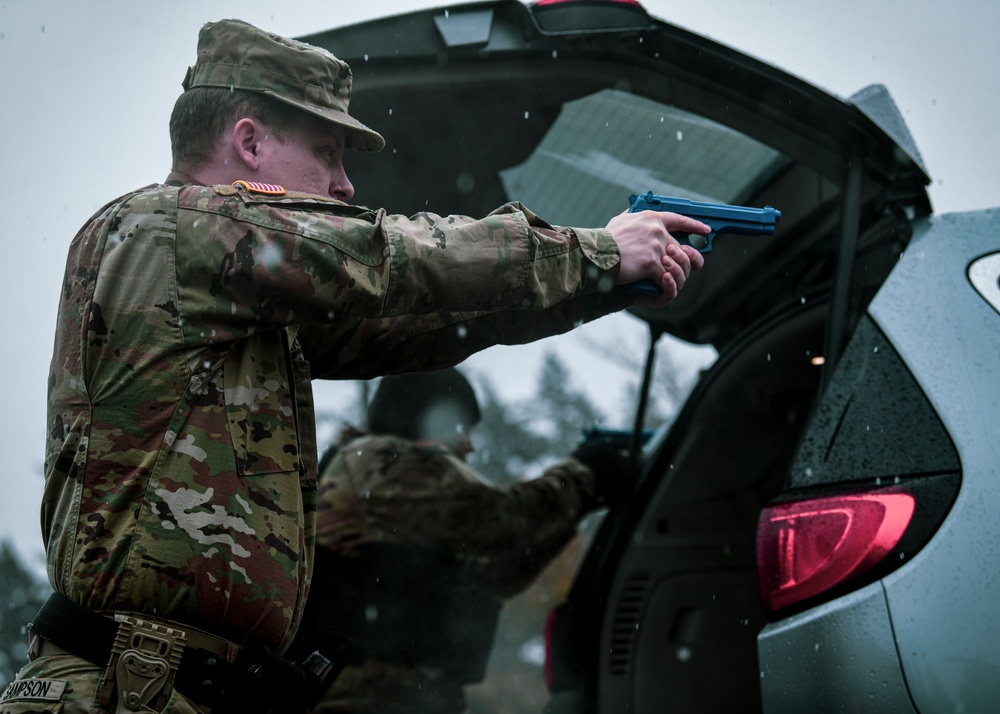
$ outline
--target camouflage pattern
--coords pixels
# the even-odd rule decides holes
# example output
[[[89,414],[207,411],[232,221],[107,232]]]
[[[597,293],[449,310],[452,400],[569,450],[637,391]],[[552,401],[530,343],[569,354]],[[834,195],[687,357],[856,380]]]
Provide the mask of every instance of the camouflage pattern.
[[[420,215],[409,219],[310,195],[261,196],[228,186],[184,186],[174,181],[135,191],[103,207],[72,241],[62,290],[51,370],[42,523],[52,588],[94,611],[154,614],[241,643],[249,637],[282,651],[295,633],[309,584],[316,512],[316,448],[310,379],[357,375],[370,357],[382,373],[414,364],[404,357],[411,343],[423,368],[456,361],[491,341],[532,339],[545,329],[539,321],[514,318],[528,310],[553,320],[552,333],[619,306],[599,298],[615,276],[620,255],[608,232],[554,228],[513,203],[482,219]],[[377,354],[384,342],[397,365]],[[468,324],[469,340],[450,330]],[[559,312],[560,303],[581,305]]]
[[[182,84],[185,91],[197,87],[215,87],[259,92],[345,128],[347,148],[365,151],[379,151],[385,146],[383,137],[348,114],[353,77],[349,65],[325,49],[263,31],[241,20],[224,20],[206,24],[200,30],[196,64],[189,68]]]
[[[469,355],[493,345],[525,344],[541,338],[564,333],[598,317],[623,309],[631,304],[631,300],[624,292],[601,292],[577,297],[540,310],[508,310],[489,312],[465,311],[436,313],[414,317],[371,319],[343,317],[335,331],[326,326],[300,325],[297,336],[308,354],[329,356],[313,365],[313,378],[368,379],[386,374],[453,366]],[[332,364],[333,372],[319,371]]]
[[[572,458],[550,467],[542,476],[503,489],[490,484],[461,459],[442,446],[383,435],[368,435],[348,426],[339,449],[320,478],[317,524],[317,548],[326,548],[345,558],[358,557],[360,547],[376,542],[440,549],[456,557],[465,575],[503,599],[523,591],[574,536],[580,519],[598,505],[596,478],[590,469]],[[323,703],[322,711],[383,712],[398,706],[401,711],[460,712],[465,708],[460,684],[443,681],[439,672],[429,667],[410,669],[379,662],[366,662],[348,668],[334,684]]]

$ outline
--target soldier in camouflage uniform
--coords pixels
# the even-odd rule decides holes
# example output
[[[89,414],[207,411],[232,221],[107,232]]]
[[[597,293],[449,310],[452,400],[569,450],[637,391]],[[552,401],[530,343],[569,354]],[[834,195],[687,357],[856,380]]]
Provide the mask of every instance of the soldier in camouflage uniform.
[[[347,426],[337,445],[326,454],[320,476],[315,575],[303,622],[304,633],[332,629],[350,635],[356,643],[354,659],[334,683],[317,711],[359,714],[457,714],[466,710],[464,686],[483,680],[502,601],[524,590],[574,536],[581,517],[615,500],[628,472],[628,454],[609,443],[589,443],[539,477],[504,489],[490,484],[464,462],[473,449],[469,434],[481,415],[475,395],[464,375],[453,369],[385,377],[368,407],[368,432]]]
[[[580,230],[552,227],[514,203],[480,220],[424,214],[409,218],[346,203],[354,193],[341,164],[343,149],[379,150],[383,137],[348,115],[351,69],[327,51],[271,35],[237,20],[206,24],[169,123],[175,163],[168,179],[108,202],[85,224],[69,246],[50,376],[42,526],[53,596],[32,623],[29,662],[0,698],[3,713],[46,711],[303,711],[322,663],[311,659],[308,673],[279,659],[298,628],[314,564],[316,455],[310,379],[358,377],[445,366],[488,344],[532,340],[624,306],[625,298],[607,292],[608,285],[650,277],[664,288],[658,304],[667,304],[703,259],[668,236],[669,229],[706,233],[705,225],[666,213],[627,214],[613,219],[606,229]]]

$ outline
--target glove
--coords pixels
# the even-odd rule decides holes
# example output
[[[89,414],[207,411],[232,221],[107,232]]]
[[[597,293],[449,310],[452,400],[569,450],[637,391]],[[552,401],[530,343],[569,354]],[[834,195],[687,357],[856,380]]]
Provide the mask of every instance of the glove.
[[[629,451],[622,446],[609,441],[595,441],[582,444],[573,453],[571,457],[581,462],[593,472],[597,485],[598,506],[614,507],[631,487]]]

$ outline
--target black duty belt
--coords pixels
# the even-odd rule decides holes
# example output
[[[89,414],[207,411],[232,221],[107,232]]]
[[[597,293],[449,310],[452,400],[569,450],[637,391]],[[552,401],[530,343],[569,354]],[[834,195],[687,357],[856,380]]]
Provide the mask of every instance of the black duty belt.
[[[108,617],[93,612],[57,593],[52,593],[29,625],[31,632],[73,655],[107,668],[104,680],[114,684],[115,679],[106,673],[116,670],[127,679],[130,670],[148,672],[166,662],[170,670],[166,693],[171,685],[194,701],[211,706],[214,712],[238,712],[255,713],[308,711],[313,708],[352,656],[351,640],[343,635],[330,634],[320,639],[316,648],[299,665],[289,662],[262,645],[251,643],[240,646],[192,628],[168,621],[127,614]],[[119,680],[119,695],[128,698],[130,690]],[[150,704],[144,700],[126,704],[131,708]],[[136,642],[144,645],[129,650]],[[174,637],[180,646],[171,646]],[[128,661],[119,661],[124,652]],[[112,696],[110,690],[101,696]]]

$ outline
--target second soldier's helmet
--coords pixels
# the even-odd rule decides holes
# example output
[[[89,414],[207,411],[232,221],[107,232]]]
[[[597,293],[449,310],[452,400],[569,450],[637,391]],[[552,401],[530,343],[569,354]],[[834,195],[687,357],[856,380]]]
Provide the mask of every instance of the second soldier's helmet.
[[[389,434],[415,440],[432,440],[449,444],[460,438],[467,438],[470,430],[481,418],[480,408],[473,388],[466,378],[455,367],[429,372],[419,372],[388,376],[382,379],[367,409],[368,431],[377,434]]]

